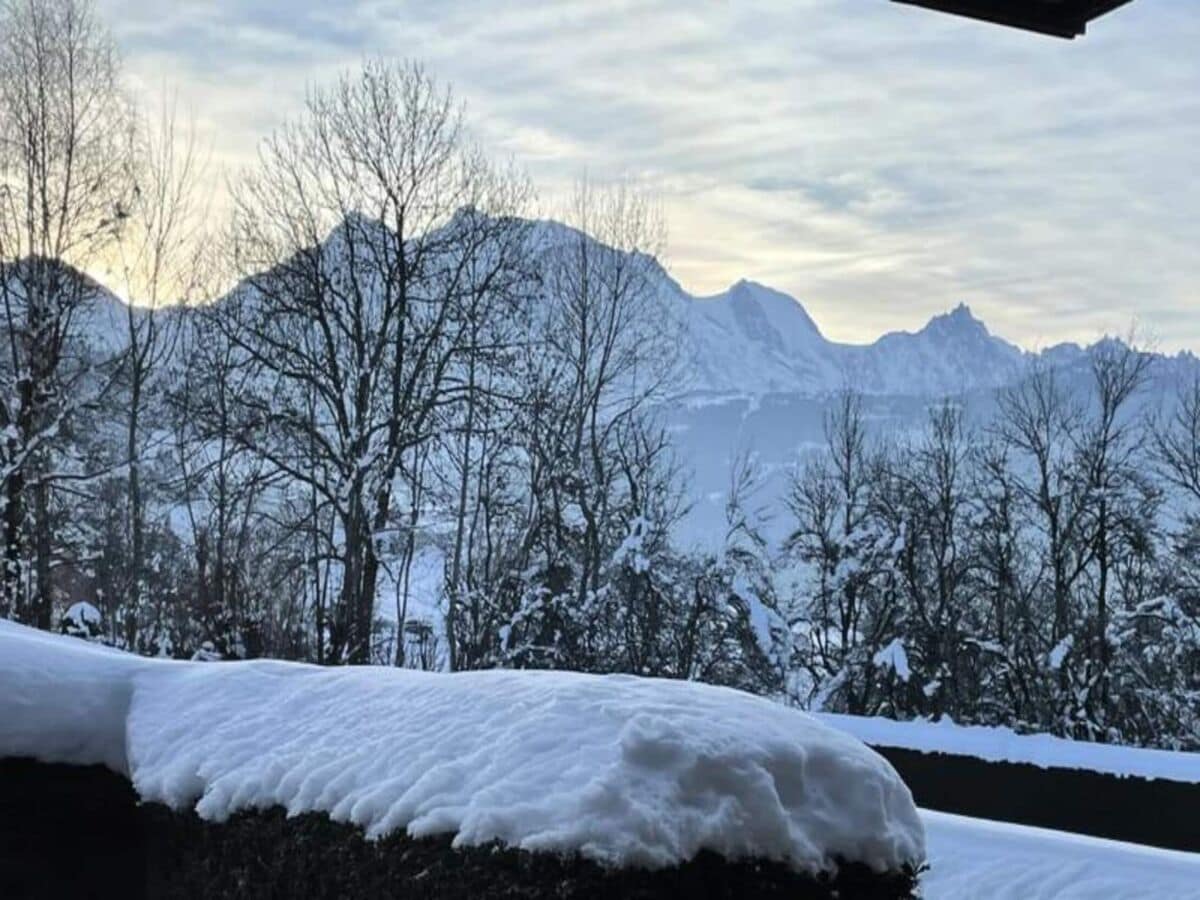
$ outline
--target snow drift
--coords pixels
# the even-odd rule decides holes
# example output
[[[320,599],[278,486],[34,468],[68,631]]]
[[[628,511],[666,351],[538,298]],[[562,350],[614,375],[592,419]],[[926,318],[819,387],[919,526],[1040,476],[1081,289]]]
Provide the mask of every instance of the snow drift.
[[[686,861],[705,848],[731,858],[752,857],[784,861],[800,872],[829,871],[840,858],[882,871],[917,865],[925,858],[924,831],[908,789],[888,764],[856,739],[798,712],[736,691],[687,682],[555,672],[496,671],[447,675],[378,668],[326,669],[284,662],[189,663],[142,659],[0,621],[0,756],[28,756],[47,762],[100,763],[128,775],[140,797],[218,821],[239,810],[283,806],[291,815],[314,811],[361,826],[372,838],[405,828],[414,837],[453,832],[456,847],[497,841],[531,851],[569,852],[615,866],[663,867]]]

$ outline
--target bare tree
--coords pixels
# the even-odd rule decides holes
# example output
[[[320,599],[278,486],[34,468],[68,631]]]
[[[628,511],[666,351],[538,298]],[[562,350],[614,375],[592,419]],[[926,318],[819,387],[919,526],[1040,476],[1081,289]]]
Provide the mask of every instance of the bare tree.
[[[532,341],[530,305],[536,286],[536,271],[530,250],[531,228],[528,222],[510,219],[506,228],[496,229],[484,241],[470,242],[467,261],[470,287],[462,297],[462,352],[452,371],[462,399],[447,410],[440,440],[448,456],[452,496],[446,505],[454,511],[453,541],[446,576],[446,637],[449,668],[459,668],[457,640],[460,606],[474,591],[491,589],[486,564],[484,584],[476,583],[474,553],[485,505],[497,503],[495,476],[515,443],[501,433],[511,421],[513,405],[519,399],[520,383],[508,370],[516,358]],[[532,188],[525,177],[513,171],[493,181],[490,204],[495,210],[522,210],[531,202]],[[407,592],[407,566],[411,564],[414,534],[410,527],[404,577]]]
[[[1144,495],[1149,482],[1141,476],[1138,455],[1141,448],[1140,422],[1128,412],[1128,405],[1148,379],[1151,356],[1130,343],[1107,339],[1091,350],[1091,365],[1095,410],[1083,434],[1079,454],[1086,473],[1091,511],[1090,541],[1096,565],[1096,618],[1093,647],[1099,673],[1099,686],[1102,693],[1107,690],[1107,673],[1111,652],[1107,635],[1110,618],[1110,589],[1113,569],[1120,550],[1116,545],[1137,516],[1140,495]]]
[[[1053,645],[1066,638],[1071,620],[1071,599],[1074,588],[1092,560],[1090,543],[1086,540],[1088,486],[1072,455],[1080,440],[1084,412],[1060,383],[1058,373],[1038,362],[1028,376],[1001,396],[998,432],[1031,475],[1017,480],[1018,489],[1033,511],[1036,527],[1044,536],[1047,545],[1053,614],[1049,639]]]
[[[175,364],[170,378],[165,405],[169,416],[173,479],[165,487],[170,507],[182,520],[177,529],[186,535],[192,570],[191,609],[198,641],[208,641],[218,653],[233,655],[260,611],[254,608],[255,595],[270,590],[283,605],[291,598],[269,581],[278,567],[305,570],[290,563],[294,560],[328,559],[331,526],[323,509],[317,509],[311,518],[298,489],[290,490],[268,463],[248,450],[239,432],[247,427],[241,415],[242,403],[257,390],[256,373],[242,350],[225,335],[232,323],[220,320],[238,314],[236,309],[218,303],[190,310],[173,339]],[[319,623],[321,583],[307,583],[309,603],[316,605]],[[303,533],[315,546],[300,546],[298,521],[311,530]],[[275,646],[268,648],[290,656],[295,651]],[[286,618],[304,620],[306,609]],[[315,653],[304,652],[300,655],[319,658],[319,643]]]
[[[147,434],[146,417],[164,393],[163,367],[171,360],[181,319],[179,306],[208,299],[212,269],[202,257],[208,247],[204,237],[206,206],[197,190],[205,172],[193,129],[179,132],[175,105],[164,102],[156,122],[142,124],[136,136],[133,165],[135,183],[129,211],[114,252],[127,299],[124,318],[126,349],[120,370],[120,384],[124,392],[126,425],[124,461],[127,465],[124,582],[120,592],[126,612],[123,625],[125,646],[137,646],[138,615],[146,582],[146,490],[144,470],[148,459],[166,443],[162,429]]]
[[[863,675],[874,651],[896,626],[899,609],[891,583],[896,535],[885,532],[878,520],[872,499],[886,472],[883,459],[868,447],[862,396],[849,389],[839,392],[825,418],[826,453],[796,472],[788,502],[796,524],[786,543],[787,551],[809,568],[810,576],[789,617],[802,638],[797,660],[807,669],[809,694],[805,702],[840,702],[843,708],[856,713],[871,712],[878,685]]]
[[[130,122],[112,41],[86,0],[7,0],[0,8],[0,295],[7,337],[0,393],[5,560],[3,605],[27,620],[48,628],[52,610],[51,560],[54,549],[52,509],[54,487],[80,474],[53,463],[56,450],[64,446],[76,413],[94,401],[104,387],[90,350],[112,353],[113,347],[87,348],[80,320],[101,295],[98,285],[78,270],[97,264],[110,247],[128,214],[132,181],[129,166]],[[33,556],[30,583],[22,590],[23,559]]]
[[[967,532],[968,490],[972,438],[965,426],[962,408],[946,401],[930,410],[926,428],[914,446],[896,455],[889,463],[890,489],[879,494],[894,501],[887,517],[901,526],[891,529],[904,535],[898,568],[904,584],[904,623],[909,661],[925,678],[925,688],[912,698],[925,714],[940,714],[948,708],[959,708],[975,688],[963,639],[974,631],[966,588],[973,564]]]
[[[1200,502],[1200,376],[1181,388],[1175,400],[1175,407],[1170,417],[1164,422],[1155,423],[1152,432],[1153,445],[1161,476],[1170,484],[1189,495],[1196,502]]]
[[[595,658],[593,641],[613,632],[600,621],[611,612],[605,590],[613,553],[649,511],[649,498],[670,470],[659,467],[661,436],[653,421],[653,404],[665,396],[673,357],[668,337],[670,312],[658,294],[661,270],[654,255],[661,242],[661,221],[650,199],[624,184],[601,188],[581,182],[574,195],[567,226],[547,226],[534,241],[541,248],[542,300],[527,363],[519,426],[529,507],[516,570],[534,575],[517,580],[517,617],[524,649],[518,653],[524,664],[560,664],[564,657],[583,667]],[[656,532],[666,523],[654,522],[647,525]]]
[[[538,391],[545,400],[535,415],[537,471],[533,479],[535,496],[548,500],[558,539],[566,516],[578,517],[583,527],[581,569],[575,583],[576,600],[598,589],[602,570],[603,526],[609,522],[614,480],[620,475],[611,449],[619,430],[661,397],[670,374],[671,349],[662,320],[668,313],[655,293],[656,254],[662,243],[662,227],[657,212],[644,196],[623,184],[604,190],[583,181],[576,189],[568,219],[569,225],[545,257],[546,321],[540,326],[547,356]]]
[[[1152,452],[1160,478],[1168,490],[1177,492],[1175,504],[1183,513],[1167,530],[1170,551],[1165,554],[1166,577],[1161,580],[1163,590],[1150,600],[1140,602],[1124,616],[1126,627],[1138,634],[1145,634],[1156,652],[1136,654],[1117,642],[1117,662],[1134,671],[1138,697],[1148,708],[1143,727],[1162,746],[1194,746],[1200,742],[1200,376],[1179,386],[1170,415],[1152,425]]]
[[[1045,643],[1040,632],[1042,613],[1037,607],[1038,572],[1032,561],[1038,555],[1027,539],[1028,504],[1012,462],[1013,451],[1002,438],[991,436],[974,447],[971,498],[975,518],[970,540],[974,569],[971,581],[981,608],[976,611],[981,626],[970,642],[976,652],[989,657],[979,678],[980,708],[998,720],[1035,718],[1036,682]]]
[[[339,522],[340,593],[330,624],[330,658],[364,662],[369,658],[380,561],[378,539],[392,524],[394,484],[411,449],[432,437],[438,422],[437,411],[463,390],[456,378],[470,320],[463,307],[508,265],[515,244],[504,237],[513,226],[507,205],[514,193],[463,136],[459,106],[420,67],[369,63],[357,74],[343,76],[333,88],[311,90],[303,114],[263,143],[260,168],[239,186],[234,240],[236,268],[247,278],[234,300],[242,309],[229,335],[258,369],[259,393],[246,399],[242,413],[256,426],[239,432],[247,447],[281,473],[315,490]]]

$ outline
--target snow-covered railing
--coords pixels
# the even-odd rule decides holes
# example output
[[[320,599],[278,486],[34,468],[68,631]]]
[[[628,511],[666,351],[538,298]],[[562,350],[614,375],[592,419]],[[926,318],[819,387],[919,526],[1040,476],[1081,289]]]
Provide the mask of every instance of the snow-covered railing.
[[[851,734],[870,746],[902,749],[920,752],[965,756],[985,761],[1032,765],[1041,768],[1074,769],[1109,775],[1200,784],[1200,753],[1177,752],[1070,740],[1043,734],[1022,735],[1003,727],[963,725],[944,719],[934,722],[921,720],[901,722],[883,718],[820,713],[815,716],[828,725]]]
[[[1196,811],[1200,806],[1200,754],[1134,748],[1067,740],[1046,735],[1020,735],[1007,728],[957,725],[951,722],[898,722],[885,719],[821,714],[821,721],[858,737],[888,759],[906,781],[920,807],[990,820],[1009,822],[1200,853],[1200,832],[1196,827]]]

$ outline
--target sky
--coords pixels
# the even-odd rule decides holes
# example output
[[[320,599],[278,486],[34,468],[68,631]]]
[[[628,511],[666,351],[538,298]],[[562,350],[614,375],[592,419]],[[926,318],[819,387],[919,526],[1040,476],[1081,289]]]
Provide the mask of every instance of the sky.
[[[865,343],[890,330],[915,330],[933,315],[965,302],[994,332],[1030,348],[1136,330],[1163,350],[1200,349],[1200,5],[1193,0],[1139,0],[1091,24],[1087,37],[1070,42],[965,20],[883,0],[612,2],[382,2],[375,0],[300,0],[276,4],[212,0],[97,0],[139,91],[174,94],[212,151],[214,193],[226,177],[254,163],[258,141],[300,108],[307,84],[322,83],[374,56],[419,60],[465,102],[470,128],[491,153],[524,166],[539,189],[539,212],[551,216],[576,178],[632,180],[659,198],[669,233],[664,263],[686,289],[703,296],[747,277],[792,294],[832,339]]]

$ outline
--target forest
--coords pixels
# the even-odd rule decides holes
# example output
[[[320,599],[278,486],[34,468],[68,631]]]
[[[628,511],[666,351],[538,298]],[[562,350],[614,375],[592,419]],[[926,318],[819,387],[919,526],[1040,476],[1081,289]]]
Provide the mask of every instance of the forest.
[[[1085,390],[1048,364],[1032,366],[981,426],[954,396],[933,405],[921,434],[875,434],[851,385],[833,400],[821,452],[798,455],[788,497],[788,538],[779,546],[762,535],[752,457],[731,459],[725,532],[709,551],[680,545],[673,530],[690,503],[687,465],[675,452],[661,410],[671,400],[675,353],[670,314],[658,301],[666,234],[654,199],[632,183],[580,182],[553,222],[542,218],[529,174],[477,146],[456,95],[418,63],[378,60],[310,89],[303,110],[262,140],[257,166],[230,178],[227,204],[202,191],[207,152],[174,103],[142,104],[127,86],[111,36],[86,3],[0,5],[0,515],[3,544],[0,616],[150,655],[205,659],[262,657],[449,670],[507,667],[631,673],[731,685],[808,709],[1010,726],[1095,741],[1200,750],[1200,381],[1183,386],[1152,416],[1137,399],[1154,388],[1155,356],[1131,341],[1106,340],[1091,348]],[[442,564],[434,598],[413,563],[431,556]]]

